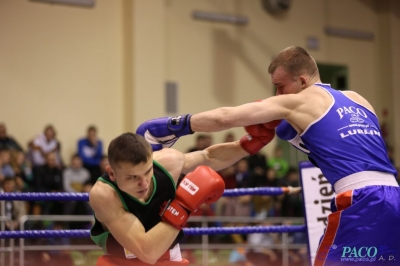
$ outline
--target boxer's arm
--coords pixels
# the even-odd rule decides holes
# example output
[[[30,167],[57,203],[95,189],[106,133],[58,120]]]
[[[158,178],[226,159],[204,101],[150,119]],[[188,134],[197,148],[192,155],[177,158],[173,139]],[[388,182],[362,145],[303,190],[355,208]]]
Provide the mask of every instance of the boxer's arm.
[[[223,107],[208,111],[192,115],[190,122],[192,130],[196,132],[213,132],[225,130],[233,127],[248,126],[248,125],[261,124],[275,120],[284,119],[288,119],[299,106],[306,104],[306,97],[301,93],[296,94],[292,94],[269,97],[261,102],[254,102],[241,105],[234,107]]]
[[[234,142],[231,142],[213,145],[203,150],[184,154],[182,152],[169,148],[165,148],[159,151],[153,153],[153,159],[162,165],[166,171],[168,171],[173,178],[177,182],[181,174],[186,174],[194,170],[197,166],[204,165],[208,166],[216,171],[229,167],[244,157],[249,155],[240,145],[239,140]]]
[[[197,151],[190,153],[184,154],[184,162],[182,170],[182,173],[186,173],[190,172],[198,166],[203,165],[209,166],[211,168],[216,171],[226,168],[232,165],[244,157],[250,155],[240,145],[239,141],[234,141],[236,142],[231,142],[213,145],[201,151]]]
[[[121,202],[115,191],[107,184],[101,182],[97,182],[90,192],[89,199],[90,204],[95,213],[96,217],[111,233],[118,242],[122,246],[138,257],[142,261],[153,265],[168,249],[178,235],[179,231],[172,226],[165,222],[160,222],[146,233],[142,224],[136,216],[124,210]]]

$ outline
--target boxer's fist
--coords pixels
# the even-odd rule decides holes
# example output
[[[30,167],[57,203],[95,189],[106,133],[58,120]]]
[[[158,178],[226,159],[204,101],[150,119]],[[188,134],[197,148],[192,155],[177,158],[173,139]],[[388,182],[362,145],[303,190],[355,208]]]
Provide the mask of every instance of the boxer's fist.
[[[190,123],[191,114],[187,114],[174,117],[166,117],[154,119],[147,121],[143,123],[137,128],[136,133],[137,134],[144,136],[146,140],[150,143],[154,151],[160,150],[163,148],[169,148],[177,141],[179,137],[195,133],[191,130]]]
[[[167,222],[176,228],[180,230],[182,229],[190,215],[190,213],[196,210],[204,203],[210,204],[218,200],[223,194],[225,187],[225,183],[218,173],[206,166],[199,166],[192,172],[186,175],[180,183],[176,191],[176,198],[171,202],[162,207],[161,216],[163,221]]]
[[[275,135],[275,129],[270,129],[266,127],[262,124],[256,124],[258,125],[254,125],[246,126],[245,129],[249,134],[248,134],[244,136],[240,139],[240,144],[243,149],[251,155],[255,154],[268,143],[271,142]]]

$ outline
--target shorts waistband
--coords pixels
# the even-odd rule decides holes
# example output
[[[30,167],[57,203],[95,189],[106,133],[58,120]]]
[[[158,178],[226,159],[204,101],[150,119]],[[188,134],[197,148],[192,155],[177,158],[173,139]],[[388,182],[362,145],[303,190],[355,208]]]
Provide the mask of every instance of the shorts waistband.
[[[378,185],[390,186],[399,187],[395,177],[393,174],[375,171],[364,171],[362,172],[354,173],[339,180],[334,184],[334,188],[337,195],[338,194],[349,190],[353,190],[365,187],[367,186]]]

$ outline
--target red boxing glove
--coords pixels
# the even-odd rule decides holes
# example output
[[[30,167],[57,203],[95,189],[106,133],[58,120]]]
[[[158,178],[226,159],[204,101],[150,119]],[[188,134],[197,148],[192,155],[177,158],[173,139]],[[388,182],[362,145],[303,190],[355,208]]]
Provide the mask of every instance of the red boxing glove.
[[[179,230],[182,229],[190,215],[190,213],[196,210],[204,203],[210,204],[218,200],[224,192],[225,184],[223,180],[219,174],[207,166],[199,166],[193,171],[185,176],[179,185],[176,191],[176,197],[170,204],[166,203],[162,206],[162,210],[160,214],[162,218],[162,220],[167,222]]]
[[[240,139],[240,144],[243,149],[251,155],[255,154],[268,143],[271,142],[275,135],[275,129],[270,129],[264,126],[264,124],[256,124],[258,125],[254,125],[246,126],[245,129],[249,134],[244,136]]]

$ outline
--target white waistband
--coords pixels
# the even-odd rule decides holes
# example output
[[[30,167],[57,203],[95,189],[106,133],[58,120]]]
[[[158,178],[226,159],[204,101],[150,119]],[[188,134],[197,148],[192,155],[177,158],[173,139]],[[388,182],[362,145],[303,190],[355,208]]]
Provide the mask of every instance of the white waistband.
[[[375,171],[362,171],[364,172],[359,172],[345,177],[337,181],[334,185],[335,192],[338,194],[346,191],[351,190],[362,188],[367,186],[376,185],[392,186],[397,187],[399,186],[393,174]]]

